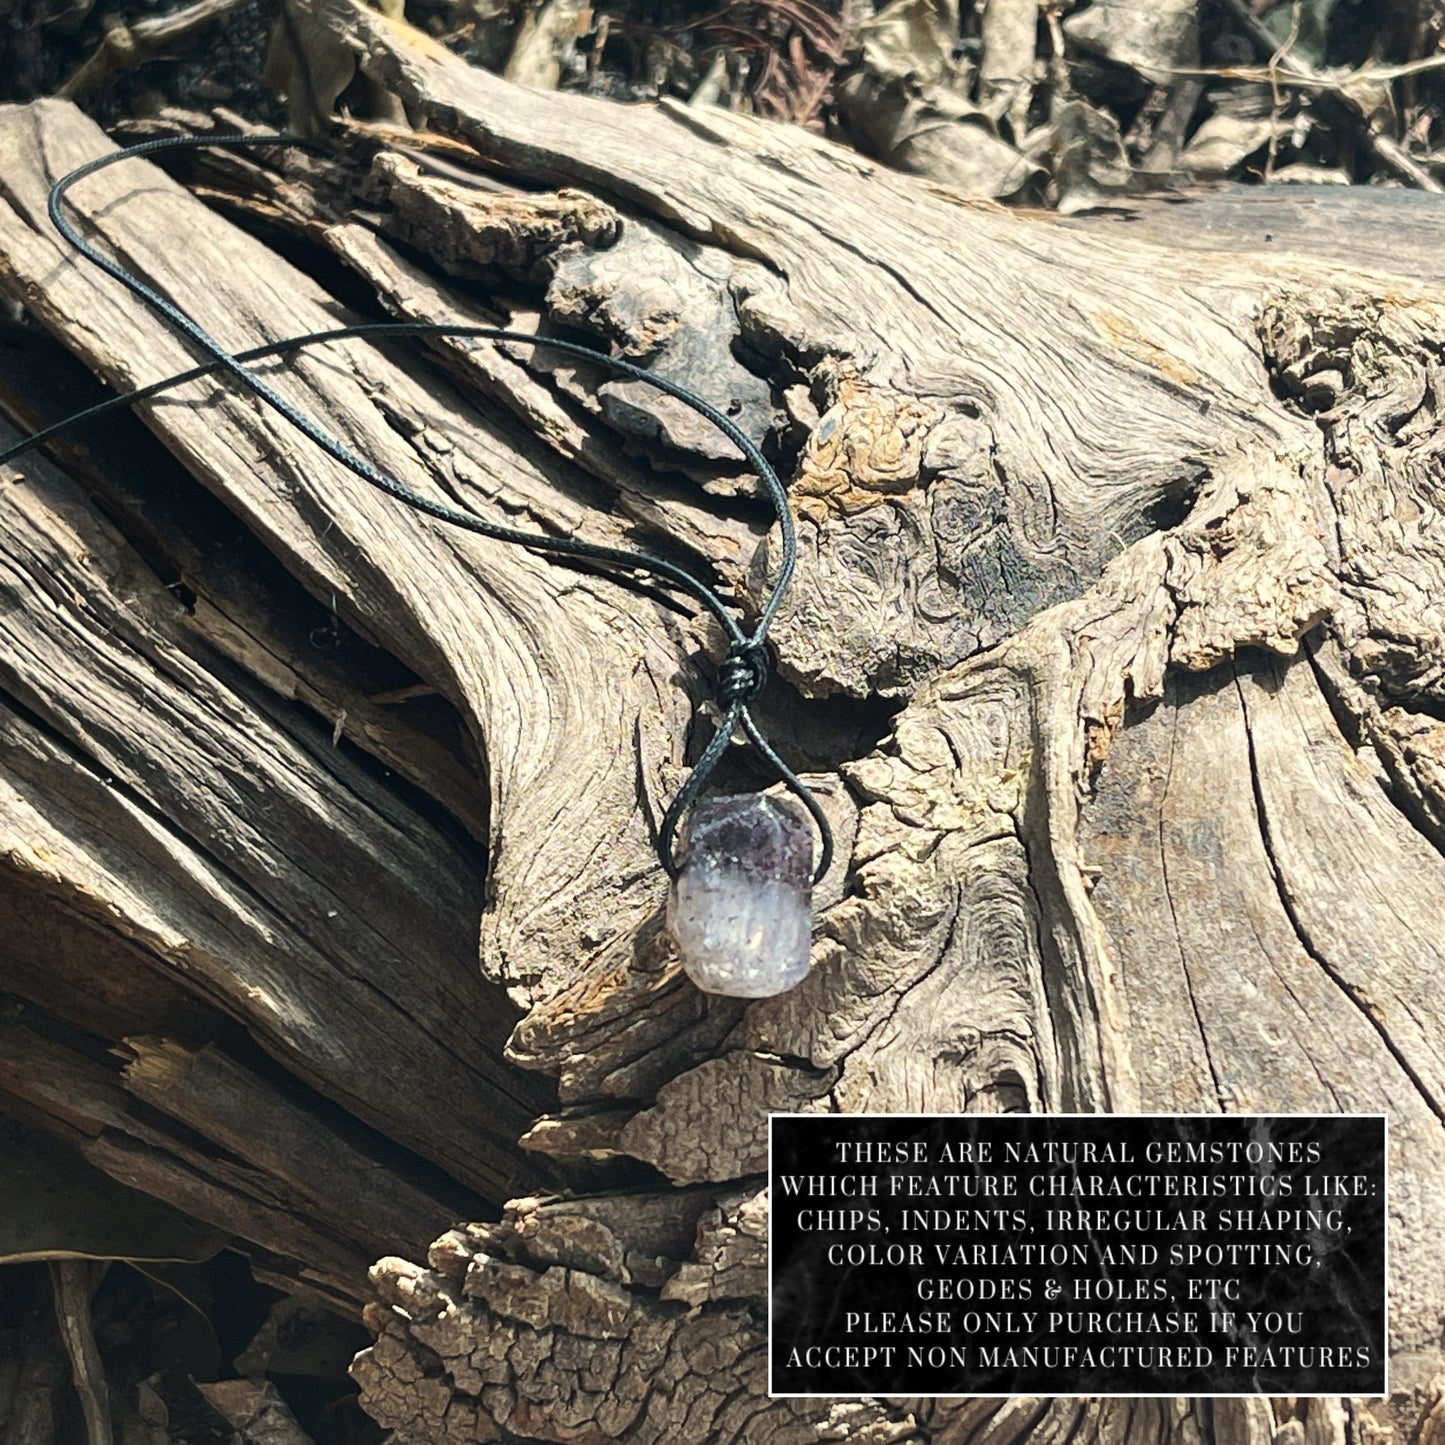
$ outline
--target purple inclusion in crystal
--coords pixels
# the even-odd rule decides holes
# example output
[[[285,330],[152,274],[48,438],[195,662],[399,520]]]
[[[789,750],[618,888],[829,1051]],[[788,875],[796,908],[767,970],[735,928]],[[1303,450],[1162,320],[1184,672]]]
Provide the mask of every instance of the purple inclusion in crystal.
[[[798,984],[808,973],[812,922],[811,894],[812,832],[799,811],[786,801],[757,793],[702,800],[692,808],[687,827],[684,860],[669,894],[668,925],[680,951],[685,971],[699,988],[714,993],[750,999],[780,994]]]

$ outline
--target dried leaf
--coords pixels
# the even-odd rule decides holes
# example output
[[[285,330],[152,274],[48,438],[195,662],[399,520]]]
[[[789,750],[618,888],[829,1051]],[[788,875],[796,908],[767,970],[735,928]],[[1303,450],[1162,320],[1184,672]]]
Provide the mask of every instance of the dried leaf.
[[[316,22],[310,11],[283,3],[272,33],[263,75],[263,83],[286,100],[288,127],[291,132],[308,137],[321,135],[338,97],[351,84],[356,72],[356,57],[330,30]]]
[[[863,44],[863,69],[881,80],[907,78],[920,88],[929,85],[951,86],[966,96],[966,71],[953,60],[953,47],[959,24],[958,8],[954,0],[895,0],[874,17],[858,26],[856,34]]]
[[[897,0],[858,30],[863,40],[863,66],[837,88],[837,103],[846,127],[859,147],[895,168],[927,177],[966,197],[1001,198],[1018,192],[1040,170],[996,134],[992,119],[968,99],[968,71],[953,60],[953,37],[957,32],[957,11],[947,0]]]
[[[1288,129],[1287,125],[1269,116],[1252,116],[1220,112],[1206,119],[1200,126],[1180,157],[1180,165],[1198,179],[1218,179],[1228,175],[1249,156],[1268,145],[1272,134],[1281,135]]]
[[[529,10],[523,22],[504,72],[506,80],[537,89],[555,90],[572,55],[579,34],[589,21],[591,12],[589,0],[546,0],[539,9]]]
[[[1316,68],[1322,67],[1326,61],[1329,24],[1338,0],[1278,0],[1259,17],[1264,26],[1290,54]]]
[[[1092,207],[1109,198],[1129,191],[1133,178],[1117,121],[1113,116],[1078,99],[1059,106],[1054,116],[1055,178],[1058,188],[1058,211],[1069,214]]]
[[[889,161],[900,170],[929,177],[966,197],[1001,198],[1017,194],[1040,170],[1013,147],[993,134],[984,123],[921,118],[890,154]]]
[[[1309,165],[1304,163],[1296,163],[1275,169],[1270,178],[1272,183],[1282,183],[1324,185],[1352,185],[1351,176],[1342,169]]]
[[[239,1445],[313,1445],[312,1437],[304,1431],[274,1386],[268,1381],[257,1384],[247,1380],[229,1380],[215,1383],[197,1383],[196,1388],[213,1408],[219,1412],[237,1433],[235,1438]]]
[[[1080,47],[1130,69],[1157,84],[1172,83],[1176,70],[1200,65],[1196,0],[1095,0],[1090,7],[1063,20],[1065,35]]]
[[[337,101],[356,78],[357,60],[351,48],[306,5],[284,0],[270,40],[263,78],[265,84],[286,99],[289,130],[306,137],[324,133]],[[369,5],[353,0],[359,10],[376,11],[383,29],[417,53],[418,61],[464,64],[436,40],[404,21],[405,0],[375,0]],[[365,82],[358,114],[404,127],[408,121],[401,100],[375,80]]]
[[[1032,83],[1038,24],[1038,0],[987,0],[981,23],[983,51],[980,67],[980,102],[997,121],[1007,115],[1015,138],[1023,136],[1033,92]]]

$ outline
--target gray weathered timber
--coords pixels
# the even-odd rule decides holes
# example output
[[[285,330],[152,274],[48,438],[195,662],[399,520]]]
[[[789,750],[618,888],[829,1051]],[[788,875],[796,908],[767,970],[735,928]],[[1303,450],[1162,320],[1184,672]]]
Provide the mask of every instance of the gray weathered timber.
[[[514,1078],[495,1057],[510,1021],[506,1002],[460,967],[478,892],[465,856],[340,752],[321,728],[289,713],[186,633],[180,607],[70,484],[33,460],[0,517],[7,591],[18,602],[2,614],[7,866],[64,908],[142,945],[155,967],[249,1027],[269,1051],[359,1116],[394,1128],[399,1098],[412,1097],[410,1144],[487,1194],[519,1177],[509,1134],[528,1117],[527,1102],[506,1093]],[[433,1115],[428,1088],[443,1082],[471,1116],[460,1141]],[[426,1089],[410,1082],[415,1069],[430,1081]]]
[[[166,444],[227,501],[271,550],[350,625],[403,657],[483,726],[478,735],[492,797],[491,888],[507,924],[493,939],[507,982],[525,989],[553,948],[576,949],[649,911],[658,894],[645,821],[633,808],[639,768],[660,796],[676,776],[675,743],[686,703],[670,680],[686,647],[668,613],[573,570],[417,518],[296,439],[247,401],[201,383],[152,409]],[[577,501],[545,452],[508,425],[464,416],[454,392],[432,378],[424,385],[368,347],[300,359],[277,375],[280,388],[295,402],[413,487],[489,509],[499,520],[615,540]],[[131,386],[186,366],[191,356],[165,325],[91,269],[70,268],[44,214],[48,181],[107,146],[101,134],[69,107],[44,104],[6,114],[0,146],[10,203],[0,220],[6,281],[47,320],[70,332],[82,358],[114,384]],[[216,224],[200,204],[152,170],[144,186],[118,168],[77,189],[76,199],[150,282],[236,347],[336,324],[320,287],[243,232]],[[540,844],[512,852],[494,825],[516,806]],[[580,789],[596,807],[558,829],[563,797]],[[573,593],[600,598],[598,607],[560,604]],[[181,253],[166,243],[177,232],[188,238]]]
[[[746,1006],[693,991],[661,934],[649,829],[681,775],[706,626],[619,582],[443,533],[364,491],[221,385],[147,410],[147,426],[308,589],[457,708],[485,769],[490,800],[481,971],[527,1006],[507,1058],[555,1080],[561,1107],[541,1106],[526,1143],[585,1187],[574,1199],[514,1198],[499,1224],[467,1224],[373,1268],[375,1346],[355,1365],[367,1407],[404,1442],[489,1440],[1011,1442],[1343,1445],[1440,1417],[1445,1087],[1439,945],[1445,920],[1445,581],[1438,423],[1441,313],[1425,252],[1440,214],[1402,209],[1394,248],[1371,219],[1357,263],[1343,216],[1326,255],[1310,208],[1277,203],[1267,243],[1227,210],[1195,229],[1183,204],[1131,225],[1023,215],[965,203],[804,134],[710,111],[610,105],[507,86],[351,0],[291,0],[293,16],[405,101],[421,146],[474,147],[487,183],[432,192],[399,230],[308,200],[311,171],[272,157],[294,234],[321,238],[393,314],[569,325],[636,358],[734,337],[726,364],[695,369],[703,393],[761,425],[770,400],[799,515],[805,567],[777,635],[783,676],[769,705],[802,739],[844,846],[824,890],[811,977],[789,995]],[[765,1116],[779,1110],[1385,1110],[1393,1120],[1390,1401],[769,1401],[765,1381]],[[279,372],[300,401],[415,485],[462,497],[490,516],[674,549],[755,599],[773,548],[728,461],[639,394],[601,404],[579,371],[502,346],[436,346],[445,375],[402,353],[351,345]],[[144,186],[113,171],[75,193],[92,225],[236,346],[323,321],[335,307],[322,288],[147,169]],[[68,265],[38,212],[46,178],[105,144],[67,109],[43,106],[6,117],[0,276],[69,350],[111,380],[140,380],[182,363],[183,349],[109,285]],[[150,899],[117,866],[117,907],[180,910],[218,884],[176,881]],[[878,744],[841,741],[882,695],[905,703]],[[68,797],[65,774],[29,764],[17,809]],[[672,1186],[604,1194],[626,1160],[646,1162]],[[458,281],[468,211],[479,244],[510,247]],[[84,915],[84,859],[45,885]],[[286,1066],[364,1118],[359,1095],[287,1058]],[[177,215],[201,228],[183,266],[163,253]],[[422,1153],[420,1125],[399,1116],[384,1131]],[[445,1083],[432,1129],[460,1131]],[[350,177],[362,206],[377,204],[377,178]],[[387,159],[386,183],[423,184]],[[244,1022],[279,1059],[262,1017]]]
[[[1042,605],[1068,595],[1147,525],[1153,507],[1190,492],[1211,456],[1241,447],[1287,451],[1305,435],[1298,419],[1258,404],[1264,377],[1246,319],[1254,289],[1192,258],[964,203],[805,134],[679,106],[623,108],[582,98],[536,95],[398,40],[387,24],[339,2],[305,10],[438,127],[469,139],[488,160],[547,184],[585,186],[734,259],[731,291],[745,341],[769,359],[792,358],[813,374],[827,414],[809,442],[798,489],[801,509],[816,520],[803,534],[808,566],[778,643],[784,665],[801,684],[819,691],[891,689],[1000,637]],[[1209,444],[1201,448],[1200,414],[1208,409]]]

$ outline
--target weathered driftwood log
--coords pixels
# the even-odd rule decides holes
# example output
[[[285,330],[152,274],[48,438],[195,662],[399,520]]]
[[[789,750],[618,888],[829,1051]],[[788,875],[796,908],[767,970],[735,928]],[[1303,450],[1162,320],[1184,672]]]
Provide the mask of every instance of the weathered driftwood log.
[[[1445,859],[1445,548],[1441,544],[1439,210],[1384,196],[1216,198],[1104,225],[971,206],[801,133],[680,106],[630,109],[507,86],[349,0],[291,0],[297,30],[402,99],[417,135],[348,130],[346,163],[266,155],[206,165],[203,192],[314,246],[294,265],[147,165],[106,171],[73,192],[88,229],[233,348],[337,323],[340,300],[408,317],[568,327],[687,382],[782,454],[801,516],[804,568],[776,634],[782,675],[763,711],[782,747],[815,777],[844,844],[824,895],[813,975],[793,994],[745,1007],[694,992],[661,936],[653,830],[684,770],[709,627],[658,594],[432,525],[366,489],[229,387],[203,382],[142,412],[174,461],[133,469],[77,443],[57,469],[28,461],[4,495],[4,903],[25,943],[4,985],[45,1015],[11,1030],[0,1083],[107,1168],[221,1226],[334,1296],[353,1293],[356,1255],[386,1236],[399,1244],[373,1272],[375,1346],[355,1366],[367,1407],[402,1440],[1341,1442],[1439,1431],[1445,1206]],[[1389,1111],[1391,1152],[1391,1401],[769,1401],[764,1353],[766,1112],[769,1109]],[[711,567],[746,603],[765,587],[772,544],[736,457],[669,403],[541,353],[460,341],[417,355],[348,342],[267,369],[286,395],[409,484],[498,518],[605,542],[639,541]],[[0,281],[70,353],[115,386],[137,385],[192,361],[166,327],[64,251],[43,215],[46,184],[108,143],[70,108],[55,103],[0,113]],[[410,1150],[433,1165],[414,1200],[346,1200],[295,1165],[325,1134],[339,1173]],[[544,1189],[543,1167],[570,1172],[575,1198],[527,1197],[416,1252],[457,1181],[486,1197]],[[288,1144],[263,1158],[222,1082],[252,1090]],[[15,377],[6,400],[28,422],[54,401]],[[318,660],[311,627],[348,639],[352,660]],[[526,1012],[501,1059],[505,990]],[[83,1049],[97,1039],[129,1042],[122,1068]],[[533,1183],[511,1146],[528,1116]],[[481,980],[463,935],[481,917]],[[26,1061],[69,1047],[69,1071]],[[885,738],[879,699],[904,701]]]

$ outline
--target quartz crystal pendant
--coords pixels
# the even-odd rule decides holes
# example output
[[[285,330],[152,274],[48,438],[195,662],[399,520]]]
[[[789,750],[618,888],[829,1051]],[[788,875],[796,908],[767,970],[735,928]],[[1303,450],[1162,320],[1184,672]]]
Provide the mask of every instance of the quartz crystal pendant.
[[[735,997],[756,998],[780,994],[802,981],[809,969],[812,917],[811,899],[812,833],[808,823],[789,802],[758,793],[707,799],[694,805],[687,824],[684,860],[669,894],[668,926],[678,946],[686,973],[701,990]]]

